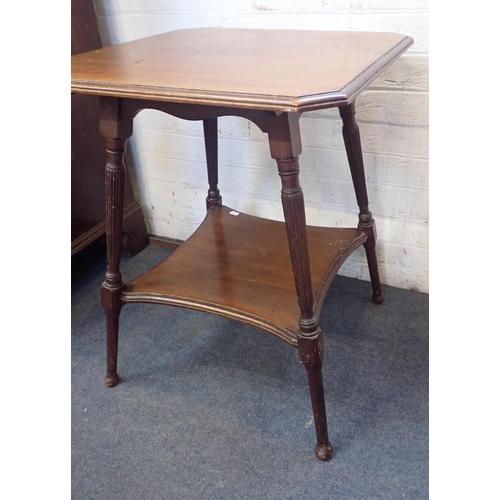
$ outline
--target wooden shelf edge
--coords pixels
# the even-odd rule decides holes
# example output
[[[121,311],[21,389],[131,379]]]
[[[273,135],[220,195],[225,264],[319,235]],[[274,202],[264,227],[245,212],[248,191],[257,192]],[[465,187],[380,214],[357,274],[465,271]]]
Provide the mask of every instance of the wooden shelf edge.
[[[191,236],[161,262],[138,278],[127,284],[121,297],[122,303],[147,303],[162,304],[193,309],[226,317],[252,325],[276,336],[293,346],[297,345],[299,310],[285,227],[285,223],[239,213],[233,217],[234,211],[224,205],[210,208],[202,223]],[[323,302],[332,280],[349,255],[366,241],[366,235],[356,228],[331,228],[307,226],[315,302],[315,312],[319,319]]]
[[[160,294],[142,292],[125,292],[121,295],[121,300],[124,304],[129,303],[147,303],[168,305],[190,309],[217,315],[249,324],[274,335],[283,340],[290,345],[297,347],[297,338],[293,333],[271,322],[244,312],[212,304],[207,302]]]
[[[324,280],[320,284],[315,294],[315,298],[314,309],[316,316],[320,319],[322,305],[331,284],[334,278],[343,264],[352,253],[366,242],[367,238],[366,234],[360,232],[360,236],[351,242],[351,244],[347,245],[343,253],[333,262],[326,275]]]

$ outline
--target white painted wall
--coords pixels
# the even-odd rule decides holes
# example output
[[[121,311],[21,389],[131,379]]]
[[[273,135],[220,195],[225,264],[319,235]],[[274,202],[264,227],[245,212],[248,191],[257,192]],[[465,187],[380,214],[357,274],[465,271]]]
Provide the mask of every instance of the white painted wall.
[[[428,292],[428,193],[428,0],[168,0],[94,0],[102,38],[106,46],[181,28],[212,27],[383,31],[399,32],[413,37],[415,42],[408,52],[371,85],[357,100],[357,118],[361,130],[371,210],[377,222],[380,273],[383,283],[398,287]],[[193,232],[205,215],[206,177],[205,157],[201,122],[182,121],[154,111],[143,111],[137,116],[127,158],[137,201],[142,205],[149,232],[154,235],[184,240]],[[337,109],[306,113],[301,119],[303,150],[301,157],[301,183],[303,187],[309,225],[357,225],[357,209],[342,139],[341,124]],[[219,185],[225,205],[250,214],[281,220],[280,183],[275,164],[270,157],[265,135],[251,123],[240,118],[225,117],[219,119]],[[364,252],[361,247],[343,266],[339,274],[369,280]]]

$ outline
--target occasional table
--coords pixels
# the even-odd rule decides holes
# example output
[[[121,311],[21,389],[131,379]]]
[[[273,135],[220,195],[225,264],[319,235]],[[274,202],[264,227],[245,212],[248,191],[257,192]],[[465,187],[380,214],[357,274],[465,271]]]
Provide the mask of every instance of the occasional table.
[[[320,459],[328,460],[334,452],[328,436],[322,375],[323,339],[319,321],[322,304],[330,284],[342,264],[353,251],[363,245],[366,251],[374,302],[378,304],[384,300],[377,265],[375,224],[369,209],[359,130],[355,118],[355,98],[414,42],[409,36],[392,33],[226,29],[199,28],[174,31],[72,56],[72,93],[99,95],[99,128],[106,141],[106,189],[107,269],[101,289],[101,302],[106,314],[107,336],[107,371],[105,382],[109,387],[118,384],[117,364],[119,313],[125,303],[144,302],[179,306],[216,314],[251,324],[276,336],[298,350],[307,373],[317,438],[315,452]],[[182,119],[203,121],[208,177],[207,215],[199,228],[163,262],[133,281],[124,284],[120,271],[121,233],[125,173],[124,156],[126,141],[132,134],[134,116],[143,109],[155,109]],[[301,147],[299,120],[303,112],[338,107],[343,124],[342,131],[359,211],[359,223],[357,228],[313,227],[306,224],[303,193],[299,181],[299,158]],[[271,157],[275,159],[282,186],[281,195],[285,223],[257,217],[224,206],[218,187],[217,118],[228,115],[240,117],[251,121],[268,136]]]

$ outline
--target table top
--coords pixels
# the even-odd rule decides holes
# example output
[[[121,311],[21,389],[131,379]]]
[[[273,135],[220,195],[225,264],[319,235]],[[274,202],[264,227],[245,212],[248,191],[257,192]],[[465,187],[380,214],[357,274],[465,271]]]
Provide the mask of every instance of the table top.
[[[196,28],[174,31],[72,56],[72,93],[79,93],[174,102],[290,112],[325,108],[350,103],[378,75],[412,45],[413,38],[395,33],[287,30]]]

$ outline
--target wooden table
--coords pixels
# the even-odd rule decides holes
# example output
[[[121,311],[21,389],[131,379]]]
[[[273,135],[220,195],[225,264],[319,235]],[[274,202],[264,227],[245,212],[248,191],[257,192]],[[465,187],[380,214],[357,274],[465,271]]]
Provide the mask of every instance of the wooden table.
[[[107,153],[106,178],[107,269],[101,291],[101,300],[107,319],[107,386],[118,384],[117,363],[119,314],[123,304],[137,302],[167,304],[200,310],[239,320],[265,330],[297,348],[307,372],[317,437],[316,455],[326,461],[334,453],[328,437],[322,376],[323,342],[318,319],[328,287],[341,265],[354,250],[365,245],[375,303],[382,303],[383,297],[377,265],[375,223],[369,210],[359,131],[355,118],[355,98],[414,42],[410,37],[393,33],[220,29],[203,28],[176,31],[72,56],[72,93],[100,95],[99,128],[105,139]],[[131,136],[134,115],[146,108],[159,110],[182,119],[203,121],[208,171],[207,215],[198,230],[163,262],[130,283],[123,283],[119,266],[125,168],[123,161],[126,139]],[[358,228],[326,228],[306,226],[303,194],[299,182],[299,157],[301,150],[299,119],[303,112],[338,106],[343,123],[343,135],[359,210]],[[282,185],[281,194],[285,223],[245,215],[224,206],[218,187],[217,140],[217,118],[226,114],[250,120],[268,135],[271,157],[275,159]]]

